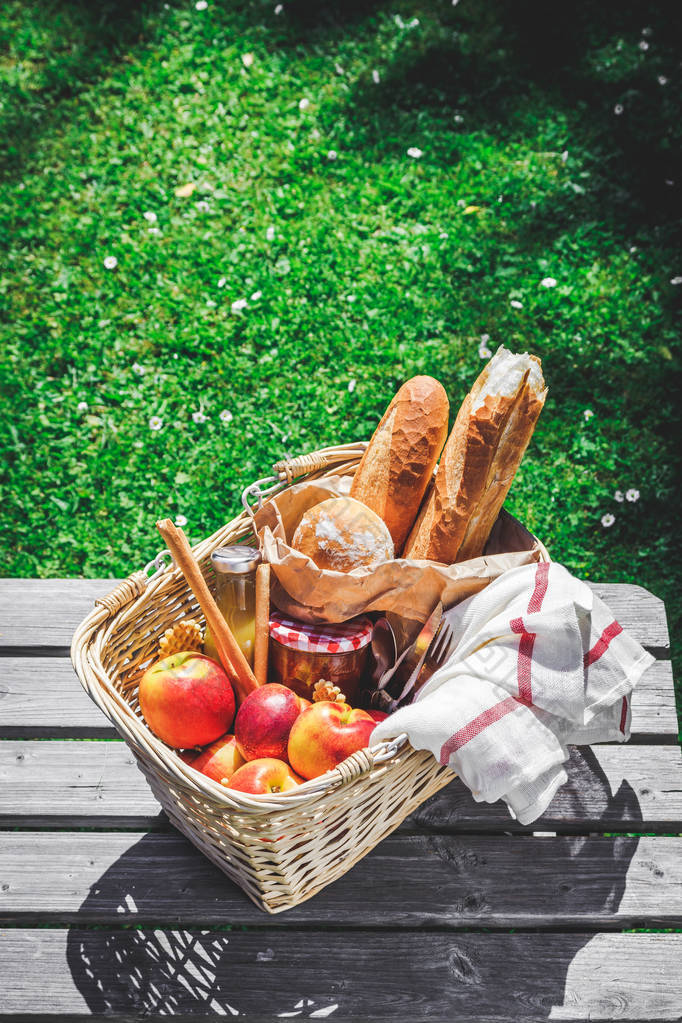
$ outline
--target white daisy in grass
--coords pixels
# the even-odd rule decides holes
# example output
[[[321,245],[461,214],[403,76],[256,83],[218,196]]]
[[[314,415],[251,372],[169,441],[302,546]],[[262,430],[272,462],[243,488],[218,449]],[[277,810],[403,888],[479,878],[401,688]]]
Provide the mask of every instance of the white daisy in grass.
[[[149,428],[153,431],[157,431],[161,430],[163,426],[163,422],[162,418],[156,415],[149,418]]]
[[[604,528],[610,528],[614,524],[615,520],[615,516],[611,513],[605,513],[601,518],[601,523]]]
[[[229,424],[233,419],[233,415],[230,410],[225,409],[220,412],[219,418],[223,424]]]
[[[420,159],[424,155],[422,150],[417,147],[412,146],[407,149],[407,155],[413,159]]]
[[[668,84],[668,78],[664,75],[658,75],[657,80],[659,85],[664,86]]]
[[[682,284],[682,276],[675,276],[670,280],[670,284],[674,286],[677,286]]]
[[[181,528],[187,525],[188,521],[185,515],[180,514],[176,516],[174,522],[175,526]]]
[[[247,300],[243,298],[235,300],[231,304],[231,310],[234,312],[238,312],[242,310],[247,307]]]
[[[523,303],[517,300],[511,300],[510,303],[511,307],[515,309],[519,310],[523,308]]]
[[[142,377],[145,373],[145,367],[140,364],[136,362],[132,366],[133,372]]]
[[[88,403],[84,401],[80,401],[77,406],[77,410],[79,413],[83,413],[87,412],[88,408]]]
[[[627,501],[631,502],[635,502],[639,500],[640,494],[639,490],[634,488],[630,488],[632,489],[628,489],[625,496],[626,496]]]
[[[262,296],[262,291],[258,290],[257,289],[250,297],[251,302],[255,302],[259,301]]]
[[[281,4],[277,4],[274,9],[275,16],[276,15],[280,15],[283,11],[283,5]]]
[[[585,421],[589,421],[594,416],[594,412],[590,409],[588,408],[583,411],[583,416],[585,420]]]
[[[203,212],[208,212],[210,208],[208,202],[204,200],[201,200],[196,203],[196,207],[198,211]]]
[[[223,276],[218,280],[217,285],[218,288],[221,289],[224,287],[227,281],[227,278]]]
[[[481,337],[479,346],[478,351],[479,357],[483,359],[487,359],[491,358],[492,354],[491,349],[488,347],[489,335],[484,333]]]
[[[375,85],[380,83],[380,75],[378,70],[373,68],[372,73],[372,79]]]
[[[306,111],[310,106],[310,101],[308,98],[304,97],[299,100],[298,106],[300,111]]]
[[[638,45],[640,50],[645,51],[649,50],[649,46],[650,44],[644,39],[640,41]]]
[[[553,288],[557,285],[557,281],[552,277],[546,277],[541,280],[541,286],[549,289]]]
[[[614,499],[619,503],[623,503],[625,499],[625,496],[622,491],[618,490],[616,490],[614,494]]]
[[[356,387],[356,381],[354,378],[349,381],[347,388],[349,393],[353,393]]]
[[[195,4],[195,9],[199,11],[207,10],[208,5],[207,0],[198,0]]]
[[[105,257],[103,261],[104,268],[108,270],[112,270],[116,268],[118,264],[117,257],[111,255]]]
[[[334,150],[332,149],[328,151],[327,155],[327,159],[330,161],[334,161],[338,158],[338,153]]]
[[[618,116],[622,115],[624,111],[624,108],[622,104],[616,104],[614,107],[614,114]]]
[[[244,67],[248,68],[252,66],[254,62],[254,57],[252,53],[246,53],[242,54],[242,63]]]
[[[198,424],[203,423],[207,420],[207,417],[203,411],[199,410],[192,413],[192,418],[193,422]]]
[[[274,226],[269,226],[266,230],[266,241],[273,241],[275,237],[276,232]]]
[[[144,218],[148,223],[153,224],[157,222],[157,214],[153,211],[145,211],[143,215]]]

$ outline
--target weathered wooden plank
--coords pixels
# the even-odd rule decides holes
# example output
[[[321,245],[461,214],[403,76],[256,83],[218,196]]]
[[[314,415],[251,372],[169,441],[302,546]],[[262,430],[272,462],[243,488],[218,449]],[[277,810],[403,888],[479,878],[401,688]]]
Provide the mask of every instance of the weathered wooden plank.
[[[9,650],[17,648],[44,653],[54,652],[55,648],[65,653],[69,650],[73,633],[78,625],[93,608],[94,600],[110,592],[116,586],[116,580],[88,579],[4,579],[0,580],[0,647]]]
[[[676,1020],[682,1011],[682,934],[478,934],[335,932],[252,932],[170,931],[152,927],[141,930],[9,930],[0,936],[0,957],[4,967],[0,998],[0,1015],[141,1018],[164,1016],[196,1019],[220,1015],[252,1020],[330,1018],[335,1021],[403,1019],[433,1023],[471,1021],[606,1020]]]
[[[670,657],[670,642],[664,602],[645,588],[631,584],[590,583],[589,584],[596,594],[607,604],[622,627],[628,631],[644,646],[659,657]]]
[[[126,745],[120,742],[32,741],[0,741],[0,821],[4,826],[19,825],[26,827],[64,826],[147,827],[158,823],[158,806]],[[533,825],[533,830],[606,831],[682,831],[682,755],[678,746],[604,745],[571,752],[568,783],[558,792],[546,815]],[[518,831],[503,804],[478,804],[457,779],[409,817],[409,826],[439,831],[488,830]]]
[[[0,661],[0,738],[25,738],[52,737],[71,738],[114,737],[118,734],[99,709],[85,693],[67,657],[21,657],[9,656]],[[635,739],[640,738],[675,741],[678,730],[671,662],[657,660],[644,675],[633,695],[632,706],[632,732]]]
[[[397,929],[434,926],[449,928],[576,928],[677,927],[682,925],[682,837],[578,837],[397,835],[387,838],[345,876],[311,900],[274,919],[284,927],[337,925]],[[0,918],[24,924],[53,920],[63,923],[199,925],[264,924],[263,915],[236,886],[180,835],[170,834],[5,832],[0,843]]]
[[[76,627],[92,608],[95,598],[105,595],[117,584],[115,580],[69,579],[0,579],[0,648],[7,650],[15,648],[34,649],[47,653],[52,647],[67,651]],[[592,587],[609,606],[622,626],[644,645],[660,656],[669,656],[669,639],[663,601],[641,587],[629,584],[590,583]]]
[[[68,657],[23,657],[10,656],[0,659],[0,738],[35,738],[46,737],[93,738],[116,737],[117,733],[106,717],[85,692]],[[659,698],[659,688],[653,699],[659,709],[655,719],[665,721],[665,712],[661,715],[663,704]],[[655,668],[667,662],[656,662]]]

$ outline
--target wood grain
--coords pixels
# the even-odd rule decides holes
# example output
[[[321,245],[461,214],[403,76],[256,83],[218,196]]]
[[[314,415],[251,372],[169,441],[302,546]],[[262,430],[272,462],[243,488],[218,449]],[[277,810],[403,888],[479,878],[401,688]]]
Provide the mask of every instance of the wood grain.
[[[16,648],[54,653],[54,647],[67,653],[75,628],[92,608],[95,598],[107,595],[117,584],[117,580],[67,579],[0,579],[0,648],[9,651]],[[657,656],[668,657],[670,646],[663,601],[641,587],[630,584],[591,583],[592,588],[607,603],[622,626]]]
[[[92,609],[95,599],[106,595],[118,584],[116,579],[12,579],[0,579],[0,648],[10,651],[17,649],[55,655],[55,650],[68,655],[73,633],[78,625]]]
[[[158,825],[160,810],[124,742],[44,741],[0,741],[0,822],[5,826],[44,827],[69,826],[144,827]],[[682,831],[682,754],[677,746],[603,745],[580,751],[572,750],[568,783],[559,790],[545,816],[533,824],[533,830],[608,831]],[[511,820],[504,804],[477,804],[462,783],[456,780],[408,817],[405,827],[454,832],[471,830],[504,831],[522,830]]]
[[[435,926],[443,928],[572,928],[679,927],[682,923],[682,837],[576,837],[395,835],[386,839],[341,879],[314,898],[274,919],[274,927],[337,925],[397,929]],[[264,924],[265,918],[243,893],[179,834],[14,832],[4,834],[0,848],[0,917],[24,924],[41,921],[103,925],[159,923],[174,925]]]
[[[219,1015],[264,1023],[279,1018],[329,1018],[336,1022],[363,1020],[523,1023],[541,1020],[678,1020],[682,1011],[682,934],[451,934],[420,932],[372,933],[258,931],[226,933],[149,927],[138,930],[8,930],[0,935],[0,957],[5,973],[0,988],[0,1015],[34,1018],[56,1015],[78,1017],[154,1018],[165,1015],[196,1020]]]
[[[41,737],[82,738],[116,737],[117,733],[106,717],[84,691],[67,657],[25,657],[7,656],[0,664],[0,738],[37,738]],[[656,661],[644,675],[633,694],[632,705],[632,733],[635,740],[676,742],[678,727],[671,663],[667,661]]]

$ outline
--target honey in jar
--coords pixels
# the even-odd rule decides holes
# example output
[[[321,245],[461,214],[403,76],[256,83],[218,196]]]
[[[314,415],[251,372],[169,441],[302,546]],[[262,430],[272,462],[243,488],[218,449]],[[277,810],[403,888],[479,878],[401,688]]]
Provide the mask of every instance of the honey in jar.
[[[217,548],[211,555],[212,567],[216,576],[216,588],[215,599],[220,611],[231,630],[249,665],[253,666],[255,634],[255,583],[256,569],[261,560],[261,555],[257,548],[245,545],[234,545]],[[207,625],[204,643],[204,650],[208,657],[220,660],[210,630]]]

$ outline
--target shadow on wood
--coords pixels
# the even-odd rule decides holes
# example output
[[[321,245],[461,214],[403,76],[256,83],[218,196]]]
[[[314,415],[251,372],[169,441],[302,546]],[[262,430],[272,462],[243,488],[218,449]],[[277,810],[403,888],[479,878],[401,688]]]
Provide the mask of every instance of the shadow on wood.
[[[192,875],[185,880],[151,853],[156,837],[147,835],[120,857],[93,885],[79,912],[81,920],[109,920],[130,929],[88,930],[76,925],[67,934],[67,960],[75,986],[92,1014],[244,1015],[248,1018],[268,1018],[287,1013],[304,1019],[333,1006],[333,1019],[392,1019],[405,1014],[411,1019],[549,1018],[553,1008],[563,1006],[569,970],[580,952],[595,939],[589,933],[456,933],[443,927],[488,927],[513,916],[516,897],[519,918],[529,911],[529,891],[535,867],[532,852],[521,863],[512,845],[535,842],[539,852],[544,839],[510,838],[510,873],[507,889],[488,884],[485,863],[467,861],[465,836],[458,838],[455,855],[446,836],[426,836],[423,857],[411,858],[406,875],[434,869],[431,860],[438,860],[433,886],[423,897],[421,919],[409,895],[409,877],[397,879],[386,856],[386,878],[378,880],[371,862],[381,849],[309,904],[272,919],[252,908],[216,870],[214,888],[208,887],[206,928],[178,929],[183,904],[195,884]],[[566,921],[565,900],[575,899],[576,919],[569,926],[580,926],[580,919],[613,917],[624,895],[627,873],[638,843],[637,837],[621,836],[608,845],[612,855],[595,855],[595,845],[609,840],[588,835],[559,839],[562,851],[549,882],[537,885],[536,906],[546,928],[556,905],[557,918]],[[578,815],[581,789],[600,801],[605,815],[617,813],[637,827],[641,814],[635,793],[625,781],[613,797],[607,779],[586,756],[581,763],[581,783],[574,791]],[[480,870],[487,901],[479,905],[472,880]],[[168,895],[165,911],[158,900],[158,874],[165,875]],[[235,904],[234,925],[226,923],[225,902]],[[207,865],[197,859],[197,872],[205,874]],[[222,908],[211,911],[211,895]],[[597,985],[584,995],[596,998]]]

